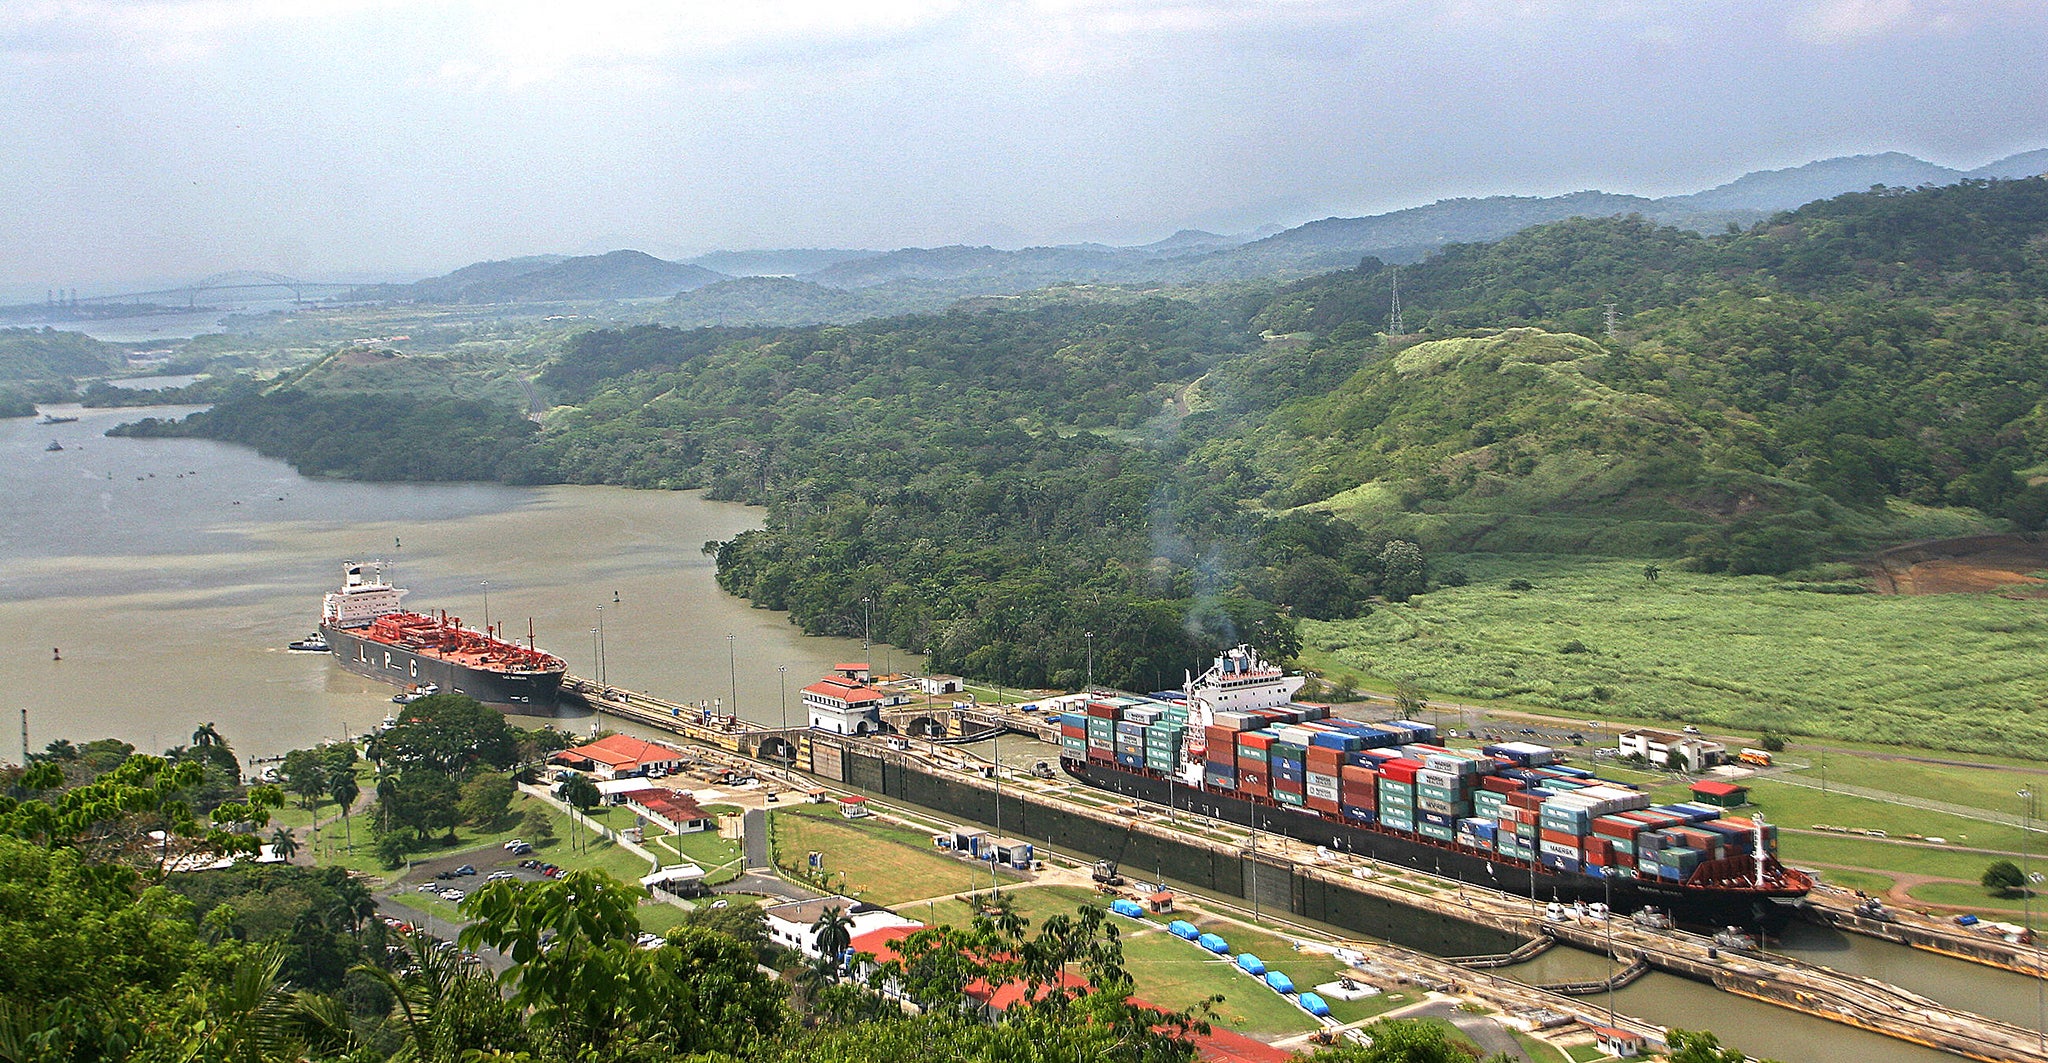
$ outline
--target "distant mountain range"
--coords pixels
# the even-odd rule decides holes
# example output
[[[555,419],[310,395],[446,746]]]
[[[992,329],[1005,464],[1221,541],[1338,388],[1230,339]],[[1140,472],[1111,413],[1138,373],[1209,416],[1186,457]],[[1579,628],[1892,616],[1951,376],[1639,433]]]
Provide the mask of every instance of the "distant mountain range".
[[[716,252],[679,263],[628,250],[578,257],[543,255],[480,263],[411,284],[365,286],[348,294],[351,300],[485,304],[667,299],[653,316],[675,325],[795,324],[850,321],[872,316],[939,309],[962,297],[1019,293],[1059,283],[1178,284],[1299,276],[1352,267],[1368,256],[1392,263],[1414,262],[1451,243],[1493,242],[1533,225],[1571,218],[1638,214],[1661,223],[1703,232],[1753,225],[1774,213],[1873,186],[1916,187],[1975,179],[2028,177],[2048,173],[2048,149],[2037,149],[1963,172],[1897,152],[1832,158],[1784,169],[1754,172],[1703,192],[1654,198],[1589,190],[1550,197],[1499,196],[1453,199],[1368,217],[1322,219],[1283,230],[1231,236],[1189,229],[1140,247],[1084,244],[1007,249],[961,246],[891,250],[803,249]]]

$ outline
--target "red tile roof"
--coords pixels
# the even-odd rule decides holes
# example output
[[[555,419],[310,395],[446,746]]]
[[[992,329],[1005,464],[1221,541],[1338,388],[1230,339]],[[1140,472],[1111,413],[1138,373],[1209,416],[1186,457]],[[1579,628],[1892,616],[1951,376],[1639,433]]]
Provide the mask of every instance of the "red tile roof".
[[[602,739],[566,750],[558,754],[605,764],[615,769],[632,770],[644,763],[664,763],[680,760],[680,752],[670,747],[623,734],[613,734]]]
[[[1293,1063],[1297,1058],[1295,1054],[1226,1029],[1212,1027],[1211,1034],[1187,1034],[1203,1063]],[[849,945],[854,952],[872,954],[879,963],[899,959],[895,944],[926,927],[920,926],[898,926],[879,929],[851,938]],[[1026,987],[1022,981],[1012,981],[1000,986],[991,994],[985,980],[978,980],[966,987],[968,995],[998,1010],[1005,1010],[1023,999]],[[1086,979],[1063,972],[1061,982],[1064,987],[1085,990],[1090,986]],[[1158,1006],[1133,997],[1130,1004],[1162,1011]],[[1051,987],[1040,987],[1041,996]]]
[[[1737,793],[1746,792],[1746,787],[1739,786],[1716,780],[1703,780],[1692,783],[1691,792],[1720,797],[1730,796]]]
[[[1207,1035],[1190,1032],[1185,1035],[1195,1047],[1198,1059],[1206,1063],[1291,1063],[1297,1059],[1296,1054],[1227,1029],[1212,1025],[1211,1032]],[[1133,996],[1128,1002],[1133,1005],[1163,1011],[1168,1010]]]
[[[849,939],[849,946],[854,952],[872,954],[881,963],[900,958],[895,947],[896,943],[925,928],[921,925],[883,927]]]
[[[710,818],[692,796],[661,788],[650,787],[645,789],[624,792],[620,797],[624,801],[636,804],[674,823],[683,823]]]

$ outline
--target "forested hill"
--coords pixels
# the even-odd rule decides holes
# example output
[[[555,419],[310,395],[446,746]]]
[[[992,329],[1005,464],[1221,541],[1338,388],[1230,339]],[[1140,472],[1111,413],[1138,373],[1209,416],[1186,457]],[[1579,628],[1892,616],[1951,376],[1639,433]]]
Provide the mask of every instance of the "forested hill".
[[[1424,334],[1383,340],[1394,274],[1375,263],[1282,290],[1256,317],[1285,356],[1243,363],[1226,388],[1248,429],[1211,442],[1198,465],[1252,462],[1266,505],[1318,505],[1369,523],[1410,527],[1437,546],[1691,553],[1740,569],[1777,570],[1861,536],[1883,536],[1886,505],[1969,506],[2037,529],[2048,512],[2048,489],[2028,484],[2048,454],[2048,330],[2048,181],[2032,180],[1838,196],[1732,236],[1705,237],[1632,219],[1579,220],[1531,229],[1497,244],[1461,246],[1399,273],[1405,319]],[[1604,338],[1607,305],[1615,308],[1614,338],[1404,349],[1425,337],[1518,326]]]
[[[2047,467],[2048,181],[2033,180],[1845,196],[1773,218],[1746,233],[1708,237],[1631,218],[1561,221],[1491,245],[1458,245],[1399,275],[1410,336],[1384,336],[1393,273],[1377,263],[1280,288],[1143,293],[1094,286],[975,303],[942,313],[800,328],[592,331],[571,339],[537,385],[558,406],[530,438],[484,408],[446,406],[417,416],[455,420],[443,435],[492,441],[486,477],[687,487],[770,506],[766,529],[716,546],[722,584],[817,631],[852,632],[868,596],[878,637],[932,654],[933,666],[1020,684],[1075,685],[1092,630],[1098,679],[1153,690],[1218,641],[1244,636],[1285,654],[1295,616],[1337,617],[1426,588],[1425,556],[1482,549],[1692,558],[1708,570],[1782,572],[1938,524],[1984,526],[1988,514],[2038,529],[2048,511]],[[352,398],[286,389],[219,407],[213,418],[174,429],[248,441],[314,468],[339,448]]]

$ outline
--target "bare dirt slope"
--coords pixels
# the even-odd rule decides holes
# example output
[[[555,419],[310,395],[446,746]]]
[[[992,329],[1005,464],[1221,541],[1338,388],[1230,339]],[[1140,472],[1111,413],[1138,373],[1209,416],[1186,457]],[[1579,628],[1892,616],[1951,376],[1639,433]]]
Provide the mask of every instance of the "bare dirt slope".
[[[1905,544],[1880,553],[1870,564],[1872,586],[1881,593],[1910,594],[1975,593],[1999,592],[2014,596],[2048,597],[2048,580],[2032,574],[2048,571],[2048,544],[2018,535],[1985,535]]]

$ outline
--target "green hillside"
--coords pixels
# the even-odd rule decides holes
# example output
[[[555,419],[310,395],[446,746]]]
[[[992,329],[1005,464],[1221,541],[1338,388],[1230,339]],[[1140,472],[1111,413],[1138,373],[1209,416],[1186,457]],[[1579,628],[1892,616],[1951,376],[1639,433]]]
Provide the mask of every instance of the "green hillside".
[[[1015,684],[1074,685],[1094,630],[1097,679],[1151,690],[1217,642],[1248,637],[1284,654],[1300,617],[1343,620],[1428,589],[1430,558],[1472,552],[1682,559],[1703,573],[1782,574],[1920,535],[2012,526],[2035,531],[2048,519],[2048,411],[2048,181],[2026,180],[1844,196],[1713,238],[1630,218],[1570,220],[1526,230],[1495,245],[1459,245],[1400,273],[1410,335],[1383,334],[1394,275],[1377,262],[1284,287],[1139,291],[1075,286],[958,305],[946,312],[799,328],[599,329],[567,336],[534,381],[529,360],[474,362],[473,380],[455,387],[464,361],[380,365],[328,362],[289,385],[225,405],[186,430],[263,445],[322,471],[353,475],[466,476],[687,488],[768,506],[765,529],[713,546],[723,585],[815,632],[847,632],[869,597],[878,637],[931,655],[933,666]],[[403,407],[459,436],[493,440],[492,462],[426,467],[376,454],[393,437],[335,412],[332,393],[406,384],[413,395],[504,396],[513,383],[554,404],[538,433],[478,402]],[[359,457],[345,469],[318,460],[339,451]],[[288,407],[303,392],[330,401]]]

